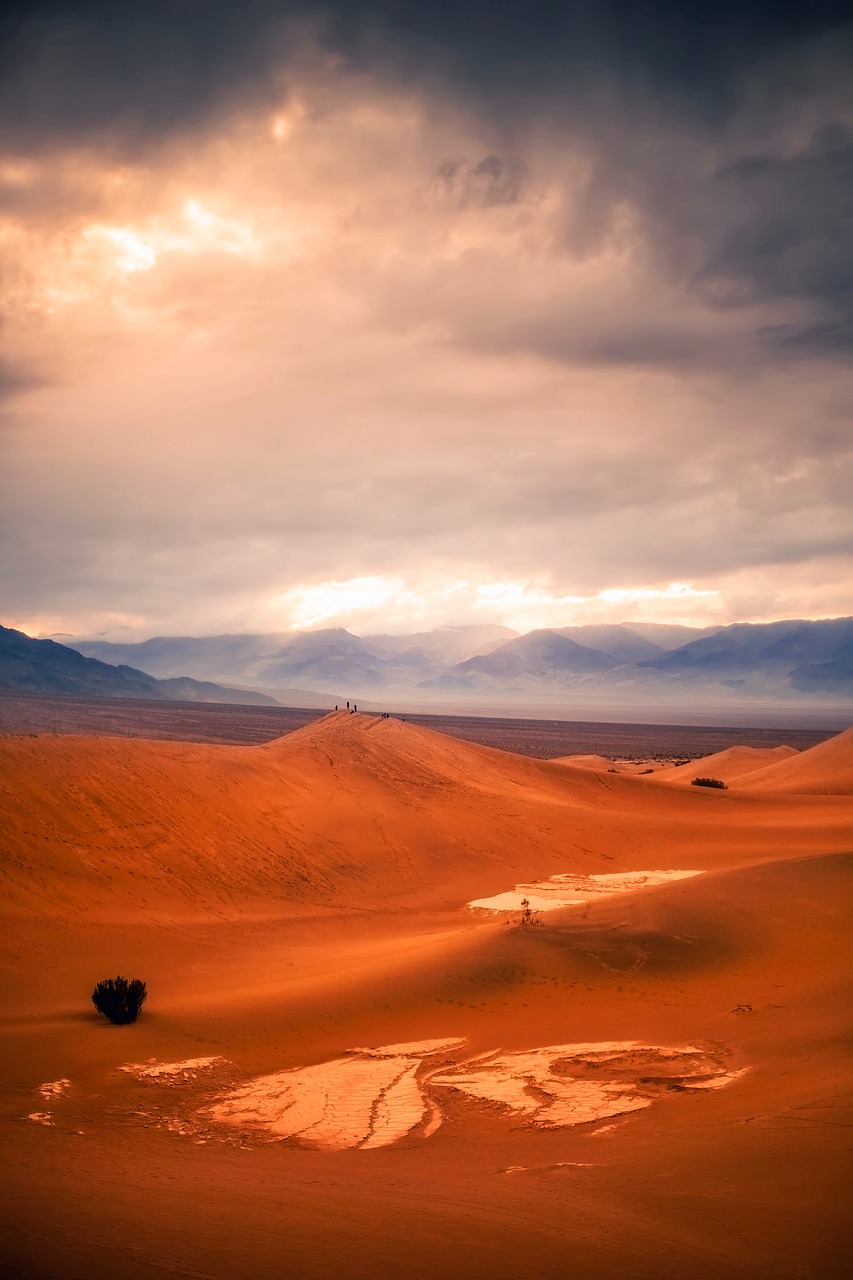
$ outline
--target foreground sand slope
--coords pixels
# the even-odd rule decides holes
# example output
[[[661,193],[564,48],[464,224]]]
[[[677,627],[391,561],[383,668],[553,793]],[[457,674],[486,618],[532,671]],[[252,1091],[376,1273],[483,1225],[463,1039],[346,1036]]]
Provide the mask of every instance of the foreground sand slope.
[[[5,861],[2,963],[7,992],[0,1029],[0,1119],[16,1145],[2,1175],[1,1258],[12,1280],[147,1280],[156,1275],[211,1280],[381,1280],[385,1277],[580,1280],[847,1280],[848,1256],[850,918],[853,893],[849,800],[845,795],[712,792],[522,758],[458,742],[404,723],[338,715],[263,748],[221,748],[107,739],[17,739],[0,744]],[[395,1141],[368,1149],[309,1149],[315,1134],[340,1131],[335,1102],[283,1143],[232,1106],[256,1078],[307,1068],[321,1079],[355,1047],[408,1046],[428,1039],[461,1044],[459,1056],[533,1054],[551,1045],[632,1041],[668,1049],[694,1045],[733,1077],[726,1087],[705,1092],[644,1078],[654,1104],[598,1122],[546,1128],[535,1117],[447,1086],[431,1090],[442,1124],[411,1130],[380,1117]],[[550,913],[543,927],[522,929],[472,915],[465,900],[565,869],[597,873],[668,866],[704,869],[707,874]],[[121,970],[149,981],[150,1001],[134,1026],[110,1027],[87,1003],[93,980]],[[170,1074],[162,1064],[212,1059],[211,1069]],[[590,1083],[612,1079],[593,1061],[580,1068]],[[834,778],[843,739],[823,760]]]
[[[595,773],[465,743],[407,723],[339,713],[261,747],[232,747],[103,738],[30,737],[0,740],[0,816],[7,844],[2,891],[7,908],[44,915],[76,913],[103,920],[134,918],[190,919],[245,912],[263,915],[413,905],[452,906],[511,887],[517,881],[569,870],[588,872],[685,866],[702,869],[749,860],[845,849],[848,813],[843,801],[820,805],[812,797],[712,794],[693,788],[648,788],[644,779]]]
[[[335,942],[332,922],[290,940],[291,976],[280,962],[271,926],[254,925],[254,986],[245,985],[245,944],[226,932],[219,939],[216,1000],[202,971],[166,1000],[152,981],[151,1007],[133,1028],[110,1028],[87,1017],[24,1019],[5,1028],[1,1075],[3,1119],[17,1125],[14,1169],[4,1174],[4,1246],[10,1275],[45,1280],[191,1274],[214,1280],[326,1280],[332,1277],[562,1277],[603,1278],[724,1280],[842,1280],[846,1275],[847,1070],[845,1008],[850,996],[848,935],[853,869],[850,859],[824,856],[717,873],[626,899],[594,904],[582,919],[568,911],[534,932],[489,925],[430,946],[401,966],[363,940],[367,959],[357,971],[322,967]],[[407,1042],[425,1036],[464,1037],[469,1053],[529,1051],[548,1044],[633,1039],[655,1045],[701,1044],[742,1076],[718,1093],[674,1092],[644,1110],[598,1124],[548,1130],[499,1106],[442,1091],[443,1126],[431,1136],[380,1149],[329,1152],[273,1143],[251,1126],[216,1136],[200,1113],[226,1083],[339,1058],[354,1046]],[[220,1054],[225,1064],[213,1081],[140,1081],[119,1069],[129,1063],[182,1058]],[[45,1104],[36,1087],[67,1077],[66,1096]],[[49,1127],[18,1118],[47,1105],[53,1118]],[[164,936],[148,938],[151,962]]]

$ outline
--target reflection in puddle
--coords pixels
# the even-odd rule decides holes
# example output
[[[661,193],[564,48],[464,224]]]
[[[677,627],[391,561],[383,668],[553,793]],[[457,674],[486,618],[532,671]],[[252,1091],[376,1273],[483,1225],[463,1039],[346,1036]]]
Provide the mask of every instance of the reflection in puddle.
[[[283,1139],[296,1138],[305,1146],[327,1150],[388,1146],[423,1125],[430,1134],[439,1126],[440,1115],[423,1093],[418,1076],[425,1058],[457,1048],[464,1042],[456,1038],[407,1043],[353,1051],[349,1056],[303,1068],[298,1068],[262,1077],[238,1089],[207,1110],[212,1119],[222,1123],[263,1128]]]
[[[651,871],[593,875],[588,876],[572,873],[557,874],[543,881],[517,885],[514,889],[491,897],[474,900],[467,904],[469,908],[498,912],[521,910],[522,899],[528,899],[531,910],[542,912],[591,901],[603,896],[629,892],[699,875],[702,871],[688,870],[658,870]]]
[[[450,1089],[518,1113],[537,1126],[552,1128],[585,1124],[649,1107],[658,1098],[673,1090],[723,1087],[744,1073],[728,1073],[717,1057],[691,1045],[680,1047],[651,1046],[631,1041],[557,1045],[506,1054],[497,1051],[461,1064],[430,1067],[424,1059],[459,1048],[463,1040],[435,1040],[352,1051],[351,1055],[323,1063],[264,1076],[236,1089],[202,1112],[220,1124],[265,1130],[280,1139],[294,1139],[303,1145],[323,1150],[368,1149],[390,1145],[411,1134],[426,1138],[441,1125],[442,1114],[428,1094],[433,1089]]]
[[[544,1127],[566,1127],[592,1122],[646,1108],[667,1091],[675,1089],[720,1087],[734,1079],[715,1058],[694,1047],[674,1048],[643,1045],[634,1041],[591,1044],[559,1045],[479,1059],[462,1070],[443,1071],[432,1077],[431,1085],[452,1088],[527,1116],[531,1122]]]
[[[225,1060],[218,1054],[217,1056],[188,1059],[170,1063],[159,1063],[155,1057],[144,1063],[129,1063],[119,1068],[119,1070],[132,1074],[138,1079],[163,1079],[171,1082],[178,1081],[183,1082],[195,1079],[199,1072],[212,1070]]]
[[[443,1113],[436,1100],[446,1101],[449,1090],[520,1116],[530,1126],[562,1129],[643,1110],[668,1093],[724,1088],[744,1075],[747,1069],[730,1070],[724,1054],[692,1045],[656,1046],[634,1041],[571,1043],[507,1052],[499,1049],[464,1059],[462,1037],[447,1037],[353,1049],[334,1059],[274,1073],[237,1084],[234,1064],[219,1056],[163,1062],[130,1063],[118,1068],[150,1087],[152,1101],[130,1112],[134,1122],[195,1139],[197,1144],[224,1142],[245,1146],[257,1141],[292,1140],[303,1146],[324,1151],[388,1147],[407,1138],[427,1139],[442,1125]],[[43,1084],[35,1091],[46,1101],[56,1103],[61,1118],[70,1081],[64,1079]],[[45,1109],[21,1118],[50,1127],[57,1126],[54,1113]],[[593,1132],[602,1134],[615,1126],[606,1124]]]
[[[61,1098],[70,1086],[71,1081],[65,1077],[59,1080],[42,1084],[38,1089],[39,1095],[46,1101]]]

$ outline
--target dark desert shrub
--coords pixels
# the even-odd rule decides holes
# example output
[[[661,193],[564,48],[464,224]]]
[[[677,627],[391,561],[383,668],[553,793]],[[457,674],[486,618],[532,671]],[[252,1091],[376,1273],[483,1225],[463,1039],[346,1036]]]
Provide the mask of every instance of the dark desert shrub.
[[[98,1011],[103,1014],[114,1024],[127,1024],[135,1021],[147,996],[146,984],[137,978],[129,981],[120,976],[113,979],[103,980],[97,984],[92,994],[92,1001]]]
[[[691,780],[691,785],[720,789],[727,789],[727,785],[722,780],[711,777],[698,777]]]
[[[531,906],[528,898],[524,897],[521,901],[521,914],[518,919],[517,923],[525,927],[534,926],[540,924],[539,913],[534,909]]]

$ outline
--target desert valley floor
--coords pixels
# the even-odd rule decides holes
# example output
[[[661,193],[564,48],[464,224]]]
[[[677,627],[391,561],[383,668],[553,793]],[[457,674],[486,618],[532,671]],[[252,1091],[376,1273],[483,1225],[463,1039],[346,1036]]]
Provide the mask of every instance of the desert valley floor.
[[[284,1280],[605,1278],[636,1280],[840,1280],[850,1274],[850,921],[853,892],[853,729],[804,749],[736,744],[688,767],[644,769],[589,755],[545,761],[467,742],[406,721],[334,712],[270,743],[239,745],[45,733],[0,736],[0,820],[3,854],[1,1109],[6,1140],[0,1256],[4,1275],[19,1280]],[[119,974],[146,980],[149,998],[137,1023],[115,1027],[95,1013],[89,996],[97,980]],[[537,924],[518,924],[520,897],[541,908]],[[718,777],[728,789],[689,786],[696,774]]]

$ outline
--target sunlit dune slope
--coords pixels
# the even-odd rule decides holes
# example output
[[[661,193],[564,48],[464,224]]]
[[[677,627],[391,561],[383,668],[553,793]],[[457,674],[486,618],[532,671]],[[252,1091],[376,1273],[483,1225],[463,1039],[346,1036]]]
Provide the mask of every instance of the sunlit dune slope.
[[[233,747],[101,738],[48,737],[6,738],[0,744],[0,814],[6,849],[2,897],[11,910],[114,920],[197,918],[460,906],[470,898],[502,891],[518,880],[574,870],[590,873],[672,866],[706,868],[747,861],[843,850],[849,842],[844,802],[805,797],[713,795],[695,788],[650,788],[643,779],[573,768],[465,743],[404,722],[338,713],[264,747]]]
[[[846,796],[853,795],[853,726],[838,735],[807,750],[744,776],[737,785],[748,791],[781,792]]]
[[[556,757],[550,763],[565,765],[573,767],[607,771],[616,767],[611,760],[603,756],[593,754]]]
[[[773,748],[759,748],[739,745],[692,761],[684,765],[672,766],[658,771],[653,775],[655,780],[690,785],[694,778],[712,776],[730,785],[744,776],[798,754],[795,748],[783,745]]]

